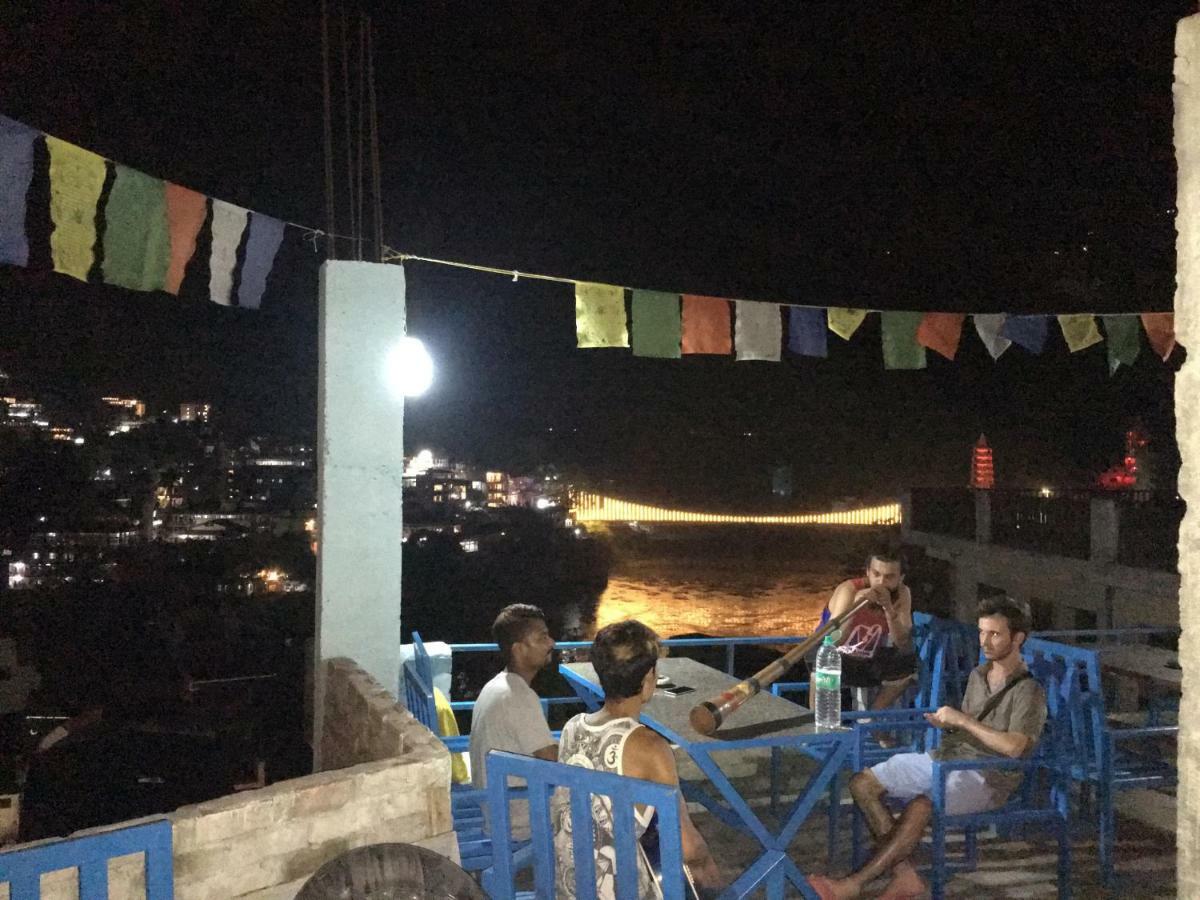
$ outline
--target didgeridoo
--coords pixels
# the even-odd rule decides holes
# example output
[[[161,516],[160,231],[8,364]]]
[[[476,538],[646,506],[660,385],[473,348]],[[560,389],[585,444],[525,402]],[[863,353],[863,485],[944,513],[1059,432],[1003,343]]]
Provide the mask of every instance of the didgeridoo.
[[[742,681],[718,695],[700,703],[692,709],[689,716],[692,727],[702,735],[712,735],[731,714],[741,707],[744,703],[780,678],[814,646],[821,642],[828,633],[838,628],[860,610],[875,600],[873,592],[841,615],[832,617],[805,640],[746,680]]]

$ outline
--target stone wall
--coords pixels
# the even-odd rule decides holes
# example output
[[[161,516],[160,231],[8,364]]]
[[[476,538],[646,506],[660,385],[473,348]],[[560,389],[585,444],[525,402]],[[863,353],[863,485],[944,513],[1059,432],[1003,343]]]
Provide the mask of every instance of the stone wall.
[[[924,548],[929,555],[950,563],[953,573],[953,590],[957,618],[972,622],[980,584],[988,585],[1025,600],[1040,600],[1053,605],[1055,615],[1054,628],[1074,628],[1074,610],[1094,612],[1098,627],[1127,627],[1137,625],[1176,627],[1180,620],[1179,597],[1180,578],[1176,573],[1031,553],[994,544],[980,544],[962,539],[905,528],[904,541]]]
[[[391,694],[351,660],[338,657],[326,662],[322,740],[319,757],[324,771],[398,756],[405,752],[405,741],[416,741],[431,752],[442,751],[449,772],[449,755],[440,741],[417,723],[410,713],[398,705]]]
[[[1175,382],[1177,438],[1182,460],[1178,488],[1188,507],[1179,534],[1180,604],[1182,635],[1179,648],[1183,672],[1183,691],[1179,720],[1178,758],[1180,774],[1177,826],[1177,890],[1180,897],[1200,897],[1200,739],[1200,699],[1196,691],[1200,652],[1200,464],[1200,422],[1193,414],[1200,391],[1200,236],[1200,16],[1191,16],[1180,21],[1176,33],[1174,138],[1178,171],[1177,196],[1177,289],[1175,299],[1175,326],[1179,341],[1191,351]]]
[[[449,755],[442,743],[405,711],[397,707],[384,690],[350,660],[329,663],[326,723],[338,723],[329,747],[348,766],[183,808],[168,816],[173,826],[175,890],[176,900],[290,900],[309,876],[322,864],[348,850],[373,843],[398,842],[420,844],[457,861],[457,843],[451,824]],[[110,898],[144,898],[141,857],[126,857],[110,865]],[[74,873],[65,871],[43,879],[43,897],[47,900],[75,899]],[[79,834],[100,833],[107,829],[93,829]]]

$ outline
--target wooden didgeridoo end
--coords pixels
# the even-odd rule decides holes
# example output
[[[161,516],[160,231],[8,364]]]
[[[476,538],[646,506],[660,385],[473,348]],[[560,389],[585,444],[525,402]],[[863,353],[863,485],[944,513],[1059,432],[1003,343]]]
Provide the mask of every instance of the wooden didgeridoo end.
[[[691,710],[689,718],[691,726],[701,735],[710,736],[715,733],[721,723],[722,716],[716,706],[706,701],[697,705]]]

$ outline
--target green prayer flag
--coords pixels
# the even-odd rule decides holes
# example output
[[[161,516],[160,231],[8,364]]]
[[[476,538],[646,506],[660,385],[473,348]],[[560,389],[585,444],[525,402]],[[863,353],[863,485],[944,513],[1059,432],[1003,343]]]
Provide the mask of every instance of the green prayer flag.
[[[1108,363],[1111,375],[1122,365],[1131,366],[1136,360],[1140,352],[1140,323],[1137,315],[1104,315],[1102,319],[1107,340]]]
[[[654,291],[634,290],[632,294],[632,351],[635,356],[676,359],[680,358],[681,322],[680,295]]]
[[[926,350],[917,340],[917,332],[925,313],[905,311],[906,312],[881,312],[883,360],[886,369],[924,369],[926,365]]]
[[[170,257],[170,243],[166,217],[165,182],[121,165],[116,165],[116,176],[105,210],[105,221],[103,275],[107,283],[142,291],[163,290]]]

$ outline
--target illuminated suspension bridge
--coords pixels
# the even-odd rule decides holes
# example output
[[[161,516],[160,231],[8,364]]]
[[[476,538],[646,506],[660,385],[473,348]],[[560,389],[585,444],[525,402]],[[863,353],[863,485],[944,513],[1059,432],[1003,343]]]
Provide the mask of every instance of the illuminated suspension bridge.
[[[746,515],[707,513],[672,509],[636,503],[587,492],[579,492],[573,495],[572,504],[575,520],[579,522],[612,522],[721,524],[884,526],[899,524],[901,519],[900,504],[896,502],[849,510],[786,515]]]

